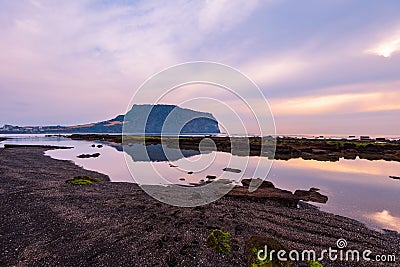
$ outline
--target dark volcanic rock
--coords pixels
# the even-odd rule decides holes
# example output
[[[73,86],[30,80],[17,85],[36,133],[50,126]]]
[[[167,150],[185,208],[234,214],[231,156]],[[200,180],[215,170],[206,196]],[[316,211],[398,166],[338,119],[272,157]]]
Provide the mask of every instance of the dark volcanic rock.
[[[83,154],[76,156],[79,158],[96,158],[100,156],[100,153],[95,153],[93,154]]]
[[[242,170],[238,169],[226,167],[226,168],[223,169],[223,171],[236,173],[240,173],[241,171]]]
[[[329,152],[327,150],[319,149],[312,149],[312,153],[315,154],[326,154]]]
[[[298,198],[304,201],[309,201],[319,203],[325,203],[328,201],[328,197],[314,190],[310,189],[309,191],[303,190],[296,190],[294,193]]]
[[[248,188],[240,186],[236,186],[226,195],[232,197],[253,199],[254,200],[268,200],[277,202],[285,206],[290,207],[296,207],[300,199],[289,191],[276,188],[259,188],[251,193]]]
[[[357,151],[354,149],[347,149],[343,151],[343,155],[344,159],[348,159],[355,160],[357,157]]]
[[[231,184],[235,181],[234,180],[224,179],[220,179],[219,178],[218,183],[225,184]]]
[[[314,192],[320,191],[320,189],[315,187],[313,187],[309,189],[309,191]]]
[[[260,179],[261,178],[258,178],[254,181],[256,185],[260,185],[258,187],[259,189],[268,188],[275,188],[275,187],[272,182]],[[253,179],[242,179],[241,182],[243,186],[248,188],[249,187],[252,180]]]

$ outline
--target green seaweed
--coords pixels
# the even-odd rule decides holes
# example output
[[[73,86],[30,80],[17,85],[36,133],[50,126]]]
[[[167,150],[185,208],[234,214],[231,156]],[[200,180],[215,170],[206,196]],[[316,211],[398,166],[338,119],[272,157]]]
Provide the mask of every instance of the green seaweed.
[[[102,181],[98,178],[96,178],[88,176],[77,176],[72,178],[71,178],[67,180],[66,179],[66,183],[68,183],[76,185],[91,185],[95,183],[95,182],[99,182]]]
[[[220,253],[227,254],[231,253],[231,248],[229,244],[229,241],[231,237],[231,235],[229,232],[225,232],[219,229],[214,229],[210,234],[206,240],[206,244],[211,247],[216,251]]]
[[[268,258],[264,260],[260,260],[258,257],[258,252],[264,248],[260,248],[254,247],[252,248],[252,252],[255,256],[254,259],[255,259],[253,263],[252,262],[251,267],[266,267],[270,266],[272,262]]]
[[[311,260],[309,261],[308,262],[310,267],[323,267],[323,266],[319,261],[315,261]]]
[[[293,265],[293,261],[290,260],[284,261],[279,260],[279,259],[271,254],[267,255],[263,254],[268,252],[264,251],[267,247],[269,251],[286,251],[286,253],[290,250],[283,245],[277,240],[273,238],[269,238],[262,236],[252,236],[246,243],[247,266],[252,267],[289,267]],[[266,256],[265,259],[257,257],[259,252],[261,252],[262,257]]]

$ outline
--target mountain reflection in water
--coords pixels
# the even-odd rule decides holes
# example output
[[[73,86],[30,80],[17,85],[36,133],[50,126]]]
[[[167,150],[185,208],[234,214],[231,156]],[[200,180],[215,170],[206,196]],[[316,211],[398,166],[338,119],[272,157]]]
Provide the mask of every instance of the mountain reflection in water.
[[[175,161],[184,158],[186,158],[205,153],[204,151],[200,152],[201,151],[189,150],[184,150],[172,149],[164,145],[159,144],[153,145],[149,145],[145,146],[140,144],[134,144],[132,145],[128,145],[124,147],[124,151],[131,157],[134,162],[147,161],[155,162],[170,161]]]

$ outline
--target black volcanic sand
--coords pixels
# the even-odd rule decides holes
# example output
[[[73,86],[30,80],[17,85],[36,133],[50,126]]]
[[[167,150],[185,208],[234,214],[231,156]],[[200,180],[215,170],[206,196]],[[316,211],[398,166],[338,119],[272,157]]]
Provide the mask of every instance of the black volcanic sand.
[[[300,208],[287,208],[272,202],[256,202],[242,198],[226,197],[209,205],[193,208],[179,208],[160,203],[147,195],[135,184],[105,182],[109,177],[92,171],[85,170],[69,161],[56,160],[44,155],[45,148],[32,147],[0,149],[0,191],[1,195],[0,238],[0,266],[16,265],[21,266],[246,266],[245,243],[253,234],[276,238],[292,250],[312,249],[321,250],[336,246],[336,239],[343,238],[347,239],[349,249],[370,250],[379,254],[396,254],[399,261],[400,236],[395,233],[382,233],[368,229],[355,220],[322,212],[310,205],[302,204]],[[210,232],[217,227],[232,233],[231,245],[232,253],[228,255],[218,254],[206,245],[205,241]],[[93,185],[74,185],[65,183],[65,179],[85,175],[99,178],[104,181]],[[324,266],[382,266],[375,263],[365,263],[351,264],[347,262],[335,264],[325,262]],[[381,264],[385,266],[400,266],[396,264]]]

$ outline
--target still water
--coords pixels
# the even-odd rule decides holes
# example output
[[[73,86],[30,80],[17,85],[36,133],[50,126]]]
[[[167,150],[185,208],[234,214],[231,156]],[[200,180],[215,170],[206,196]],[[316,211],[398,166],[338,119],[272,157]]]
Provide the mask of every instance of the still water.
[[[66,146],[74,148],[69,149],[49,150],[45,154],[56,159],[71,160],[76,164],[85,168],[107,174],[113,182],[135,182],[135,178],[145,179],[150,184],[160,184],[159,180],[155,178],[155,173],[163,177],[165,183],[186,184],[197,183],[206,179],[206,175],[224,176],[237,181],[241,178],[254,178],[257,166],[269,166],[270,162],[267,158],[234,156],[228,153],[211,151],[179,151],[158,145],[154,145],[146,147],[147,156],[142,155],[143,147],[136,145],[127,148],[128,154],[124,153],[121,146],[83,141],[76,141],[61,137],[29,136],[18,135],[0,143],[0,148],[5,144],[32,144]],[[329,197],[328,204],[315,204],[323,210],[358,220],[375,229],[388,229],[400,231],[400,180],[389,179],[389,175],[400,176],[400,162],[379,161],[371,161],[359,159],[353,160],[341,159],[337,162],[325,162],[312,160],[292,159],[287,161],[279,160],[274,160],[267,179],[273,182],[276,187],[293,191],[297,189],[303,189],[307,190],[312,187],[321,188],[320,192]],[[230,173],[221,171],[225,166],[234,167],[238,162],[246,165],[236,165],[243,173]],[[76,157],[81,154],[98,153],[102,154],[97,158],[90,158],[84,159]],[[101,148],[91,146],[101,144]],[[129,171],[127,164],[131,167]],[[192,175],[187,173],[193,171]]]

